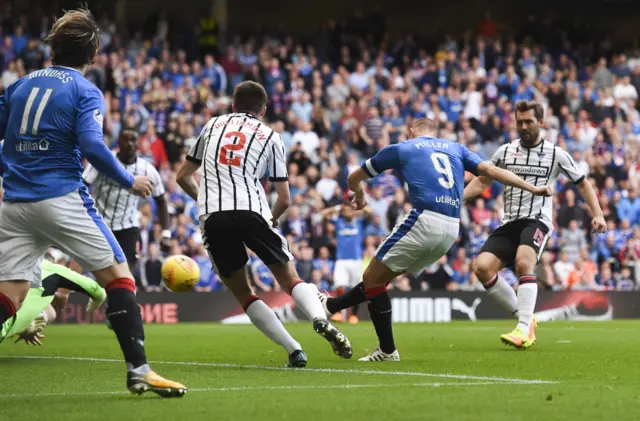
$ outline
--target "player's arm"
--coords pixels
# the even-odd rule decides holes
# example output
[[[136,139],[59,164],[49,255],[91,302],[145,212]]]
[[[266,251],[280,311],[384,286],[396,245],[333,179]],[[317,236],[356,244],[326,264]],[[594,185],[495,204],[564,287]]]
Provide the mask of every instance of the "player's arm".
[[[289,208],[291,199],[288,178],[286,155],[284,144],[279,134],[273,141],[271,147],[270,156],[268,160],[269,180],[275,187],[277,198],[272,210],[272,224],[277,227],[277,222],[284,212]]]
[[[462,145],[462,157],[465,170],[477,175],[481,175],[500,182],[506,185],[521,189],[530,192],[535,195],[545,196],[549,196],[553,195],[553,189],[549,186],[542,186],[538,187],[530,184],[512,172],[502,169],[496,166],[490,161],[485,161]],[[472,186],[474,191],[479,190],[479,186]],[[482,180],[478,182],[484,184],[487,180]],[[466,197],[463,193],[463,199]]]
[[[484,176],[478,176],[473,179],[465,188],[463,194],[463,200],[465,201],[471,199],[480,195],[489,187],[490,187],[493,181],[491,178]]]
[[[478,173],[485,176],[500,182],[503,184],[527,191],[539,196],[552,196],[554,192],[552,186],[534,186],[524,180],[512,172],[497,167],[488,161],[483,161],[478,166]]]
[[[153,187],[151,194],[155,201],[157,208],[158,218],[162,228],[162,244],[166,252],[170,247],[171,232],[170,229],[170,219],[167,202],[165,196],[165,190],[161,176],[153,166],[149,165],[148,174]]]
[[[335,205],[337,206],[329,207],[324,209],[320,212],[324,219],[330,220],[331,219],[335,217],[340,212],[341,206],[339,205]]]
[[[362,210],[366,205],[365,194],[363,185],[363,181],[375,177],[386,170],[396,168],[399,162],[399,150],[396,144],[384,148],[373,157],[365,161],[360,167],[348,175],[348,187],[355,194],[354,203],[357,209]]]
[[[135,177],[126,171],[107,147],[104,141],[103,132],[104,101],[100,92],[96,90],[89,90],[80,98],[76,120],[77,140],[80,148],[86,158],[97,170],[126,188],[131,189],[146,197],[150,192],[151,186],[147,177]]]
[[[195,144],[191,147],[186,156],[186,159],[178,171],[177,176],[177,182],[186,194],[197,202],[199,187],[192,175],[201,167],[204,156],[204,151],[206,143],[205,132],[209,127],[211,122],[202,129],[202,130]]]
[[[589,207],[592,214],[592,227],[594,231],[602,233],[606,231],[606,224],[603,212],[600,206],[599,201],[591,183],[587,180],[585,176],[578,168],[575,162],[568,153],[557,147],[557,161],[559,170],[577,187],[582,197]]]
[[[98,177],[99,173],[91,164],[88,164],[83,173],[82,176],[84,183],[88,186],[92,185]]]

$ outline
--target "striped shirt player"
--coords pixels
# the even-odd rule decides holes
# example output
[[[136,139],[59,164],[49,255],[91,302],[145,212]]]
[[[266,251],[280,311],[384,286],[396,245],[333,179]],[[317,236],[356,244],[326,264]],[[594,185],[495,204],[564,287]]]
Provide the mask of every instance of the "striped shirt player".
[[[196,142],[188,152],[187,159],[201,165],[201,178],[198,197],[199,218],[205,241],[211,251],[213,244],[219,236],[206,228],[210,215],[217,215],[213,218],[224,218],[231,212],[245,211],[244,217],[253,220],[246,222],[252,226],[264,224],[268,230],[259,230],[263,235],[269,238],[269,256],[262,256],[254,250],[265,264],[292,260],[286,240],[277,230],[270,227],[273,217],[270,206],[260,180],[268,172],[270,182],[288,181],[286,158],[283,142],[279,134],[250,113],[231,113],[211,119],[203,129]],[[233,253],[229,244],[220,244],[227,258],[220,260],[214,259],[214,263],[222,276],[231,272],[223,269],[230,263],[236,266],[239,262],[231,262],[227,257]],[[238,248],[240,259],[244,260],[246,253]]]
[[[506,186],[503,194],[504,202],[503,225],[492,233],[481,249],[480,253],[488,251],[497,256],[508,266],[515,269],[515,253],[519,245],[524,241],[535,250],[539,260],[553,228],[552,216],[553,204],[551,198],[538,196],[514,187]],[[491,158],[493,164],[516,174],[535,186],[554,185],[561,174],[565,175],[573,184],[580,184],[585,178],[570,154],[554,144],[543,139],[536,145],[530,148],[525,146],[517,139],[498,148]],[[516,232],[520,242],[516,244],[505,240],[506,233],[515,238]],[[527,240],[522,240],[526,236]]]
[[[307,359],[299,344],[289,334],[266,304],[254,294],[249,282],[246,267],[248,260],[247,248],[253,252],[268,266],[282,289],[289,292],[294,302],[313,323],[314,331],[329,341],[335,354],[343,358],[351,358],[352,352],[351,345],[345,336],[329,323],[319,299],[311,286],[300,279],[291,261],[293,257],[289,251],[287,241],[276,228],[279,219],[289,206],[290,196],[285,148],[280,136],[262,122],[268,100],[265,88],[251,80],[238,84],[234,90],[232,107],[233,113],[211,118],[190,150],[177,175],[177,182],[190,197],[198,201],[200,226],[204,242],[216,270],[241,305],[253,324],[268,337],[283,347],[289,353],[289,367],[306,367]],[[259,180],[267,174],[274,185],[277,198],[271,210]],[[197,170],[201,175],[199,186],[192,176]]]
[[[140,197],[129,190],[117,184],[89,164],[83,174],[83,179],[86,184],[92,186],[92,194],[99,212],[103,219],[114,235],[124,252],[130,267],[134,268],[137,262],[137,255],[140,236],[140,224],[139,211]],[[147,176],[152,184],[152,195],[156,202],[159,219],[163,229],[163,241],[171,238],[167,205],[164,197],[165,189],[160,175],[154,166],[148,161],[136,155],[138,135],[134,130],[122,130],[118,139],[119,151],[113,153],[128,172],[136,176]]]
[[[502,335],[500,340],[505,344],[523,349],[531,346],[536,340],[535,330],[536,322],[533,316],[537,295],[537,281],[534,274],[535,268],[553,231],[551,199],[534,197],[521,189],[506,187],[504,193],[504,213],[503,224],[493,231],[481,249],[475,263],[475,274],[488,292],[506,311],[518,317],[518,324],[512,332]],[[554,185],[561,173],[575,184],[594,214],[593,227],[599,231],[605,226],[598,200],[592,187],[569,154],[562,149],[540,137],[544,114],[543,106],[533,101],[519,101],[515,108],[515,117],[519,138],[500,147],[493,155],[492,162],[497,166],[522,177],[534,186]],[[464,198],[472,197],[480,193],[491,181],[481,177],[471,181],[465,190]],[[504,267],[512,268],[518,276],[518,294],[497,272]]]

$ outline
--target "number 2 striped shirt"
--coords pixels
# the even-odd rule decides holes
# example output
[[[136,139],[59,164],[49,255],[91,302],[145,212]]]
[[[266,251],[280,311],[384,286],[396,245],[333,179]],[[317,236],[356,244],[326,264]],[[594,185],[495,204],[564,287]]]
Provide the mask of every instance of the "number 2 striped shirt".
[[[246,113],[233,113],[212,118],[203,129],[196,142],[187,154],[187,159],[200,165],[201,177],[198,198],[199,217],[205,216],[215,212],[239,210],[248,210],[258,213],[267,221],[271,221],[272,215],[263,187],[258,181],[268,173],[270,181],[288,181],[286,154],[281,136],[253,115]]]

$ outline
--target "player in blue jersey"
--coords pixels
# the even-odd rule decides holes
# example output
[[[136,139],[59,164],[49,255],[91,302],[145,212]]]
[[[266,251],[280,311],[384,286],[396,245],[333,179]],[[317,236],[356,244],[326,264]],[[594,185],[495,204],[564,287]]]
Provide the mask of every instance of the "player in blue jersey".
[[[534,187],[513,173],[496,167],[488,161],[484,161],[461,144],[447,140],[434,138],[436,131],[434,122],[425,118],[415,120],[409,129],[410,139],[400,143],[386,147],[348,176],[349,189],[354,192],[354,207],[360,210],[367,205],[362,181],[392,169],[399,172],[407,183],[413,208],[401,223],[397,224],[391,233],[379,247],[363,275],[363,283],[344,296],[334,299],[322,297],[326,308],[338,303],[346,308],[356,303],[367,301],[372,321],[381,345],[359,361],[399,361],[399,354],[395,346],[392,331],[391,301],[386,289],[389,282],[402,273],[417,275],[444,255],[457,239],[460,223],[459,218],[463,195],[465,171],[486,175],[495,180],[539,195],[550,196],[554,190],[548,186]]]
[[[102,93],[83,76],[100,47],[100,33],[90,11],[81,9],[67,12],[55,22],[47,39],[52,49],[54,66],[33,72],[7,87],[0,101],[0,138],[4,138],[3,158],[4,164],[4,200],[0,208],[0,324],[14,316],[28,292],[30,285],[39,286],[41,279],[41,263],[46,250],[53,245],[61,249],[92,274],[106,290],[109,304],[107,315],[119,342],[128,368],[127,386],[134,394],[152,390],[162,396],[182,396],[186,391],[185,386],[165,379],[154,373],[147,363],[144,346],[144,333],[140,311],[135,296],[135,284],[121,248],[97,212],[82,179],[84,155],[95,168],[121,185],[142,196],[149,196],[152,186],[147,176],[134,177],[127,172],[105,145],[102,128],[105,105]]]
[[[341,295],[348,290],[360,284],[363,270],[363,246],[364,236],[363,217],[368,218],[372,215],[370,209],[366,208],[361,211],[354,210],[348,199],[342,204],[323,211],[323,216],[335,225],[336,241],[336,261],[333,279],[336,292]],[[357,313],[359,305],[355,303],[352,307],[352,313],[348,319],[350,323],[358,323]],[[332,320],[339,322],[344,320],[343,313],[336,311]]]

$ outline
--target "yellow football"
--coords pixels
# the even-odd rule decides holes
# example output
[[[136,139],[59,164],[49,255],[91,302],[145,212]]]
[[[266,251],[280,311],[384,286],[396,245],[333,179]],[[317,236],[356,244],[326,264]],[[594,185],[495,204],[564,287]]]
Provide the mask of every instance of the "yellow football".
[[[198,265],[194,260],[187,256],[183,255],[175,255],[167,258],[162,265],[161,272],[162,280],[168,289],[175,292],[185,292],[190,290],[199,282],[200,270]]]

